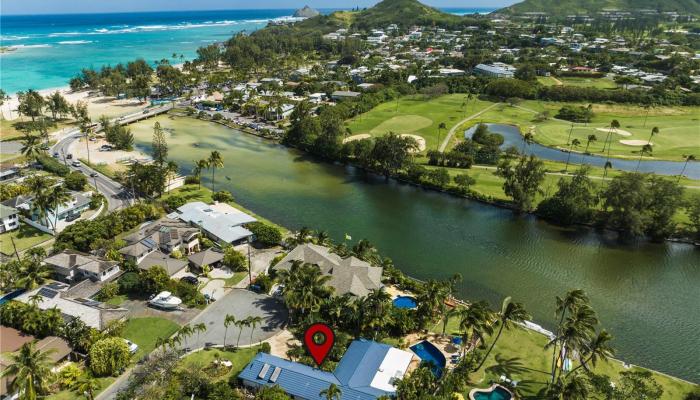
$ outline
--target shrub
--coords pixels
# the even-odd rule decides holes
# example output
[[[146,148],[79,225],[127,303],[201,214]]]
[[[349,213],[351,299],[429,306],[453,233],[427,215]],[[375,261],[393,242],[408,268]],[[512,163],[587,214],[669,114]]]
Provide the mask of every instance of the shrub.
[[[244,255],[239,252],[232,247],[234,246],[227,246],[224,251],[223,264],[224,265],[234,271],[243,271],[247,270],[247,264]]]
[[[215,121],[219,121],[223,119],[223,115],[219,113],[215,113],[214,115],[213,113],[212,120]]]
[[[264,353],[270,353],[271,349],[271,345],[267,342],[263,342],[261,345],[260,351]]]
[[[233,196],[230,192],[226,191],[218,191],[211,196],[214,201],[227,203],[231,202],[235,201]]]
[[[130,358],[130,354],[129,349],[123,338],[117,337],[110,337],[98,341],[91,347],[89,352],[90,364],[90,368],[96,376],[103,376],[116,375],[124,369],[128,365]]]
[[[185,177],[185,183],[186,185],[190,185],[194,184],[195,185],[200,183],[200,179],[196,176],[193,175],[189,175]]]
[[[119,293],[120,287],[119,283],[113,282],[109,282],[104,285],[99,293],[98,299],[102,301],[106,301],[115,296]]]
[[[137,272],[127,272],[119,278],[118,283],[120,292],[126,294],[139,292],[141,289],[141,278]]]
[[[37,155],[37,160],[42,166],[44,170],[54,174],[60,176],[64,177],[70,173],[70,169],[66,165],[62,164],[53,158],[47,155]]]
[[[64,182],[67,188],[71,190],[77,191],[81,191],[87,183],[86,177],[81,173],[77,171],[72,171],[64,178]]]
[[[91,196],[90,202],[90,206],[89,206],[91,210],[94,210],[100,207],[103,203],[105,199],[105,197],[101,194],[97,192],[93,192]]]
[[[273,282],[272,278],[268,275],[263,273],[257,276],[254,281],[254,284],[259,286],[262,293],[268,293],[272,288]]]
[[[186,203],[186,199],[184,197],[175,194],[168,197],[164,202],[165,205],[168,210],[171,211],[175,210],[180,207]]]
[[[282,240],[282,234],[280,230],[276,227],[271,225],[260,222],[254,222],[247,225],[247,228],[254,234],[256,242],[260,243],[264,246],[269,247],[279,244]]]
[[[168,288],[170,277],[164,268],[160,266],[153,266],[147,270],[143,270],[140,275],[142,289],[145,293],[152,294],[160,292]]]

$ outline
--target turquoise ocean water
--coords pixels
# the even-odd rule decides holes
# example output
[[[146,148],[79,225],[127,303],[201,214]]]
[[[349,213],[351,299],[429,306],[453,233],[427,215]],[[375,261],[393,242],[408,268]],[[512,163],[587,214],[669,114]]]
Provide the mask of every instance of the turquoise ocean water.
[[[79,14],[23,16],[5,15],[0,16],[0,45],[14,50],[0,54],[0,86],[6,93],[13,94],[20,90],[34,89],[38,90],[66,86],[69,79],[85,67],[98,68],[103,65],[112,65],[142,57],[150,63],[166,58],[172,63],[180,63],[195,57],[197,48],[208,43],[224,41],[237,32],[244,31],[250,32],[263,27],[271,20],[290,17],[294,12],[290,9],[272,10],[235,10],[94,14]],[[457,14],[480,13],[492,11],[488,9],[450,8],[445,11]],[[332,10],[320,10],[327,13]]]

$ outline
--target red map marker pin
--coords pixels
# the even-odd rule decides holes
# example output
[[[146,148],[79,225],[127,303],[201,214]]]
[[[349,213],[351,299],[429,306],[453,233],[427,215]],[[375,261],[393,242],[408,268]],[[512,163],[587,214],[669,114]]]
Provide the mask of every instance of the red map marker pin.
[[[320,367],[328,355],[334,344],[335,336],[331,328],[322,323],[316,323],[307,328],[304,334],[304,342],[307,350],[318,366]]]

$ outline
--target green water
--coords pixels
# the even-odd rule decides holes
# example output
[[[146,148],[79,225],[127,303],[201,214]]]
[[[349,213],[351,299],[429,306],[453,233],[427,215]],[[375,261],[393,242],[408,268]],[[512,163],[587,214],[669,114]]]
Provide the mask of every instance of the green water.
[[[199,121],[158,117],[170,135],[170,156],[188,172],[193,160],[206,157],[211,150],[218,149],[224,157],[225,166],[217,175],[217,187],[230,190],[239,202],[257,213],[292,229],[304,226],[328,230],[337,241],[347,232],[356,240],[366,237],[407,273],[418,278],[446,278],[457,272],[464,276],[459,294],[468,299],[488,299],[496,304],[507,294],[524,303],[537,322],[549,327],[553,319],[554,297],[576,286],[587,291],[605,327],[615,335],[618,357],[699,383],[700,379],[700,337],[697,333],[700,326],[699,288],[700,280],[700,250],[680,243],[621,245],[611,236],[598,234],[587,229],[567,230],[556,228],[532,217],[516,217],[506,210],[405,185],[366,177],[352,168],[318,163],[284,147],[216,125]],[[148,149],[153,119],[133,127],[139,146]]]

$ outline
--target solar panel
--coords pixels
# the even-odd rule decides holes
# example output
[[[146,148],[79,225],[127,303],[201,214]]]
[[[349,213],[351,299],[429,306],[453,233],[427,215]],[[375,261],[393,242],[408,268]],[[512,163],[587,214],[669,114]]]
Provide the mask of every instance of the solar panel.
[[[39,290],[38,293],[40,295],[47,298],[54,298],[58,293],[57,291],[47,288],[44,287]]]
[[[257,377],[262,380],[269,370],[270,366],[269,364],[265,363]]]
[[[273,383],[276,382],[282,370],[280,367],[275,367],[269,381]]]
[[[147,238],[143,240],[143,244],[151,249],[156,247],[156,243],[150,238]]]

